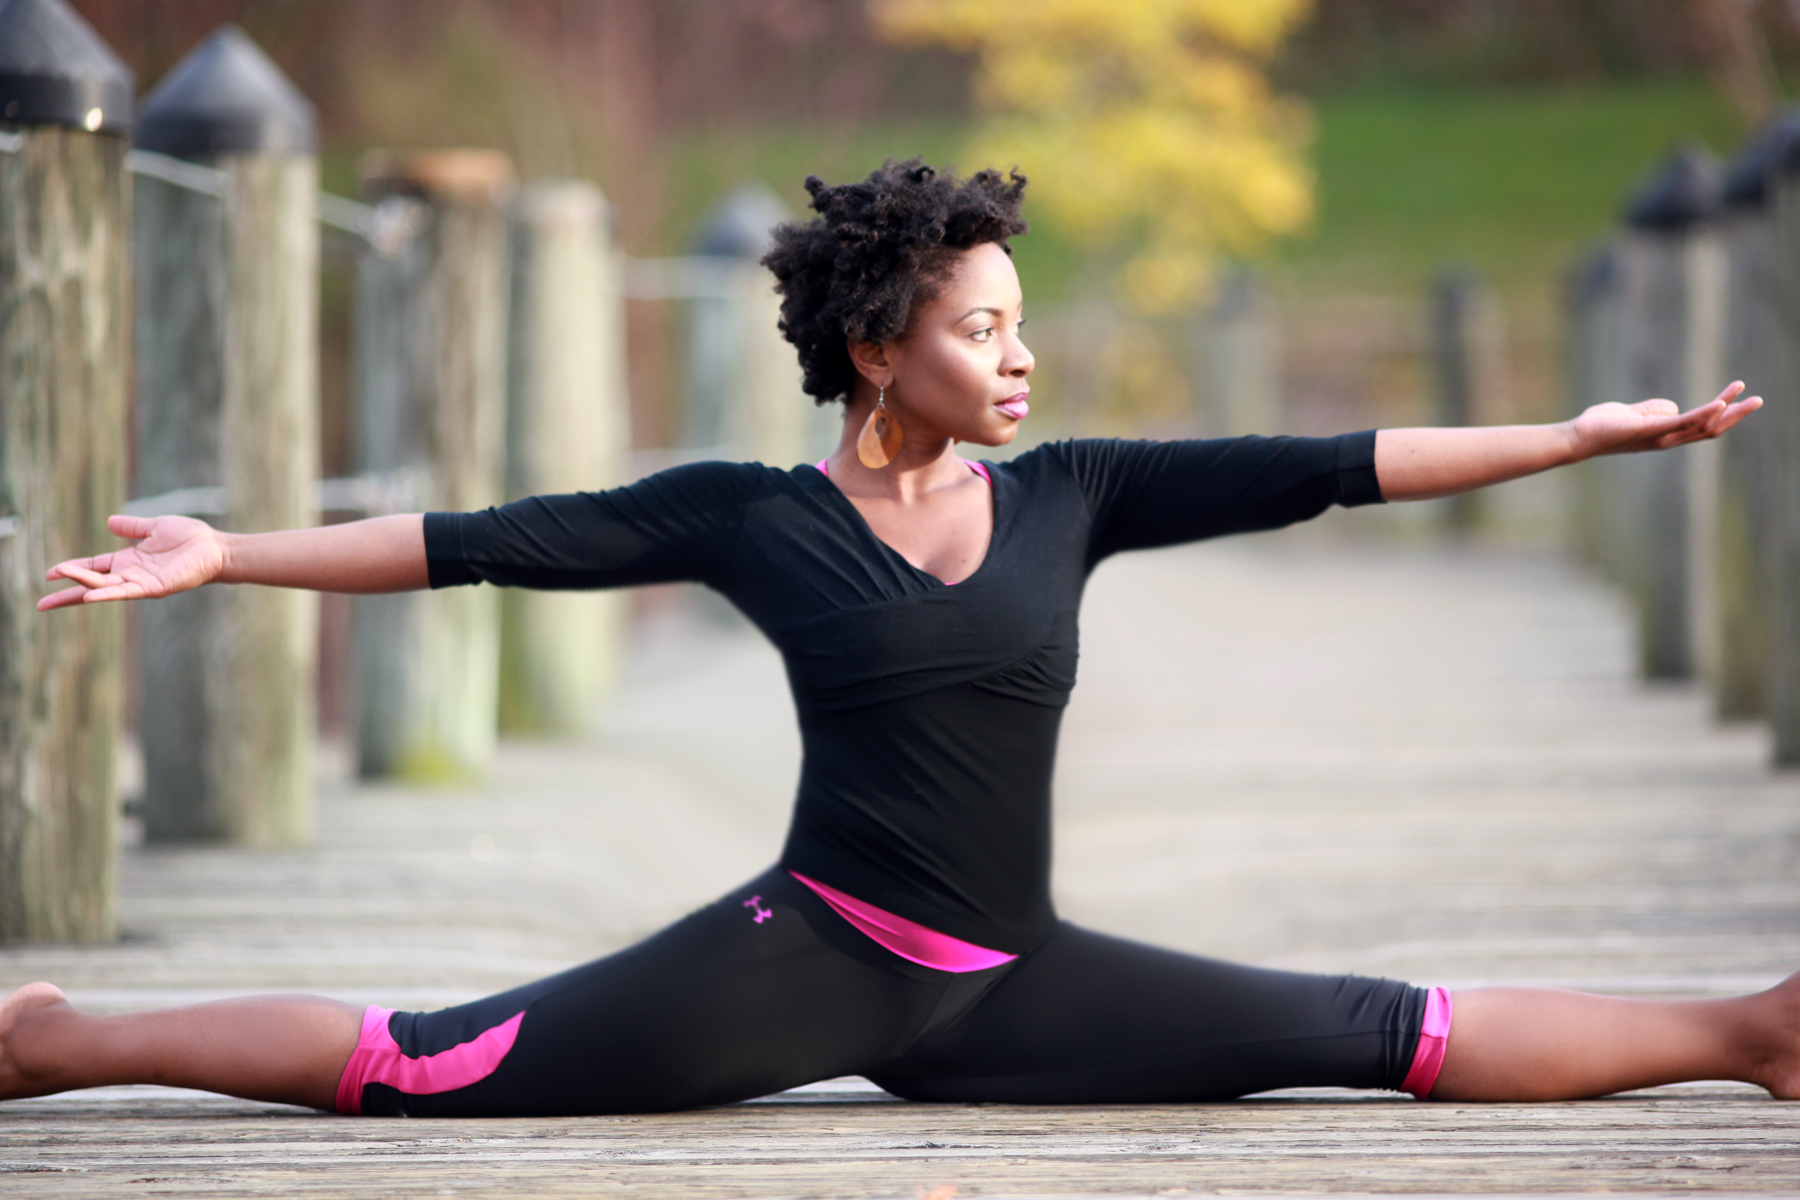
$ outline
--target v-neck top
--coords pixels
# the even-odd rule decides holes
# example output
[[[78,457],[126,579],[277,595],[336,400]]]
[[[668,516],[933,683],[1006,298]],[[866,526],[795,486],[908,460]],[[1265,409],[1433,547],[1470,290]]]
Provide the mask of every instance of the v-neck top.
[[[1329,508],[1380,502],[1372,431],[1329,438],[1243,438],[1160,442],[1088,439],[1049,443],[987,469],[993,488],[993,530],[986,556],[972,575],[948,587],[883,543],[844,494],[814,467],[709,462],[678,466],[610,491],[535,497],[475,513],[427,513],[424,528],[431,587],[480,583],[571,590],[691,580],[723,593],[773,642],[784,658],[805,752],[782,866],[933,930],[1009,954],[1027,953],[1052,930],[1050,785],[1061,716],[1077,676],[1077,611],[1088,574],[1110,554],[1288,525]]]

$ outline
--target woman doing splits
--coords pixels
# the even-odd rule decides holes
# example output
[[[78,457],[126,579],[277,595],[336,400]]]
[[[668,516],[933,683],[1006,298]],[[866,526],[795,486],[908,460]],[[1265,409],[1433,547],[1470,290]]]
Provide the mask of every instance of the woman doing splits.
[[[1780,1097],[1800,1096],[1800,974],[1764,993],[1723,1001],[1649,1002],[1533,988],[1427,989],[1388,980],[1252,969],[1119,940],[1059,920],[1050,901],[1050,784],[1059,722],[1076,676],[1078,608],[1087,576],[1111,554],[1293,524],[1331,507],[1445,496],[1603,454],[1657,450],[1719,435],[1761,404],[1736,385],[1688,414],[1666,400],[1600,405],[1563,424],[1165,442],[1078,440],[1045,444],[1001,464],[963,460],[955,444],[1007,445],[1027,415],[1032,361],[1008,239],[1023,233],[1023,178],[985,171],[961,181],[911,161],[842,187],[807,180],[817,218],[781,227],[767,259],[782,297],[781,331],[798,349],[809,394],[845,405],[842,439],[826,461],[787,468],[714,462],[675,467],[616,490],[532,498],[480,512],[391,516],[327,528],[238,536],[183,517],[111,519],[130,548],[59,564],[48,576],[73,582],[40,607],[162,597],[217,581],[359,593],[480,585],[583,589],[695,580],[722,592],[783,653],[803,734],[804,760],[790,832],[777,866],[638,945],[513,991],[431,1013],[278,995],[98,1018],[75,1012],[53,985],[28,984],[0,1003],[0,1098],[123,1082],[171,1084],[358,1115],[481,1116],[635,1113],[723,1104],[849,1073],[918,1100],[1075,1104],[1209,1101],[1295,1085],[1393,1089],[1446,1100],[1552,1100],[1699,1078],[1753,1081]]]

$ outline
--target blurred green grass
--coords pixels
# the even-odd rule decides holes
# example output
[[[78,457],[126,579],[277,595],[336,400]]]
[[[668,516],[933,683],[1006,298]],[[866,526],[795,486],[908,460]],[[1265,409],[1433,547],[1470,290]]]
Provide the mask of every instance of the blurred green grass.
[[[1534,291],[1551,284],[1580,247],[1617,224],[1630,191],[1675,145],[1694,139],[1728,156],[1745,135],[1737,116],[1714,90],[1699,82],[1664,80],[1549,89],[1414,90],[1353,93],[1314,101],[1317,137],[1311,154],[1317,175],[1317,216],[1311,233],[1278,246],[1271,260],[1303,279],[1357,290],[1415,292],[1438,266],[1450,262],[1474,266],[1507,292]]]
[[[1543,295],[1582,246],[1614,225],[1631,189],[1671,148],[1691,138],[1729,155],[1744,135],[1736,115],[1714,91],[1700,81],[1668,79],[1547,88],[1365,89],[1312,99],[1317,134],[1309,153],[1317,175],[1317,216],[1309,232],[1271,245],[1265,261],[1289,283],[1346,292],[1416,294],[1437,268],[1449,262],[1474,266],[1508,293]],[[801,182],[810,171],[834,183],[860,177],[887,157],[922,155],[933,164],[984,165],[957,162],[969,126],[953,121],[864,125],[850,130],[769,128],[686,135],[666,147],[667,206],[661,240],[673,251],[689,244],[711,205],[738,179],[762,178],[799,213],[807,200]],[[1015,248],[1028,296],[1055,302],[1082,286],[1082,255],[1042,221]],[[1026,163],[1027,174],[1054,168]]]

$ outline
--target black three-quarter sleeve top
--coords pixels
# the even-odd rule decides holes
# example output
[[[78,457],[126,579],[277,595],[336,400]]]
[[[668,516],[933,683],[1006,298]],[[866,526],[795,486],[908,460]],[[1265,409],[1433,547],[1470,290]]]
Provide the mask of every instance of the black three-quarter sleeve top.
[[[1077,611],[1088,573],[1114,552],[1289,525],[1329,507],[1379,502],[1372,431],[1333,438],[1257,438],[1164,442],[1081,440],[1047,444],[990,468],[995,526],[986,556],[974,574],[950,587],[917,568],[877,538],[850,500],[819,470],[717,462],[678,466],[613,491],[535,497],[473,514],[428,513],[424,526],[431,587],[478,583],[567,590],[694,580],[722,592],[775,643],[785,661],[803,739],[804,759],[783,865],[873,905],[979,946],[1017,954],[1031,950],[1056,923],[1050,897],[1050,787],[1060,719],[1077,675]]]

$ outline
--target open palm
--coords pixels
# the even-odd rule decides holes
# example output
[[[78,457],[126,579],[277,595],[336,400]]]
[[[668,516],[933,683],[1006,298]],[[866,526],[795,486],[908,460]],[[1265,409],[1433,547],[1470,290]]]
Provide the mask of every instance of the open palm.
[[[217,532],[204,521],[176,515],[154,518],[111,516],[107,527],[118,536],[140,540],[133,547],[91,557],[67,560],[50,568],[46,580],[68,579],[78,584],[41,599],[36,607],[42,611],[79,603],[164,597],[198,587],[217,578],[224,566],[223,544]]]
[[[1586,456],[1665,449],[1719,436],[1763,404],[1759,396],[1736,400],[1745,388],[1742,382],[1734,382],[1707,404],[1683,414],[1674,402],[1658,398],[1629,405],[1615,402],[1591,406],[1574,421],[1574,433]]]

